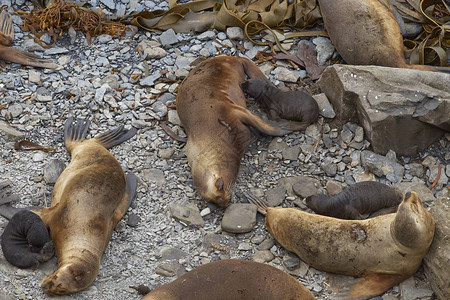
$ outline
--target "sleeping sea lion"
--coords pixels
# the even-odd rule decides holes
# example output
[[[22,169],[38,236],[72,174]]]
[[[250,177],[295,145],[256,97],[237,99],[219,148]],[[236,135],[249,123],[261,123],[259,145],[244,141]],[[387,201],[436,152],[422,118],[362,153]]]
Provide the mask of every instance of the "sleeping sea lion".
[[[50,207],[19,212],[19,216],[14,215],[4,232],[2,238],[2,248],[6,259],[14,265],[25,268],[24,261],[34,265],[42,259],[41,247],[47,243],[45,232],[49,229],[58,258],[58,269],[43,281],[41,286],[44,293],[51,294],[69,294],[85,289],[94,281],[99,271],[101,257],[116,225],[125,213],[135,193],[137,180],[133,174],[125,175],[119,163],[107,149],[119,144],[135,135],[137,129],[125,130],[123,126],[90,139],[85,140],[90,121],[77,121],[74,125],[72,117],[65,122],[65,145],[71,156],[71,162],[59,177],[54,186]],[[23,256],[12,255],[15,249]]]
[[[14,40],[14,28],[11,16],[8,13],[6,9],[1,9],[0,16],[0,59],[3,60],[31,66],[46,68],[56,68],[59,66],[46,59],[44,59],[38,56],[11,46]]]
[[[388,0],[318,0],[322,16],[328,33],[334,45],[341,56],[348,64],[361,65],[373,65],[402,68],[407,68],[430,71],[442,71],[449,72],[450,68],[441,68],[433,66],[415,65],[408,65],[405,60],[403,39],[400,28],[390,9],[392,9]]]
[[[193,173],[193,179],[195,188],[206,201],[215,203],[222,207],[228,205],[231,199],[232,189],[236,179],[242,157],[251,140],[251,128],[264,134],[276,136],[281,136],[290,132],[273,126],[266,123],[246,109],[246,99],[240,87],[241,83],[245,81],[245,76],[266,80],[264,75],[255,64],[246,58],[222,56],[208,59],[204,61],[191,70],[179,87],[176,102],[177,112],[187,135],[186,154]]]
[[[242,83],[241,86],[242,90],[257,101],[263,108],[271,120],[279,121],[281,119],[293,120],[298,122],[292,123],[291,129],[296,130],[305,130],[309,125],[317,120],[319,113],[319,108],[317,103],[311,95],[301,90],[291,91],[283,91],[279,89],[267,80],[261,80],[256,78],[252,78]]]
[[[356,183],[346,188],[341,192],[335,195],[326,195],[322,194],[310,196],[306,198],[306,205],[316,213],[337,218],[359,220],[363,219],[362,214],[371,213],[378,211],[383,208],[395,206],[401,202],[403,197],[401,192],[385,184],[374,181],[365,181]]]
[[[315,299],[312,293],[294,278],[288,274],[274,267],[261,263],[243,260],[230,259],[213,262],[200,266],[189,272],[183,275],[176,280],[168,284],[162,286],[154,290],[145,296],[143,300],[253,300],[276,300],[280,299],[299,300],[308,300]]]
[[[371,219],[363,220],[345,220],[308,213],[292,208],[271,208],[253,195],[247,194],[249,200],[257,205],[260,212],[266,213],[265,225],[267,229],[280,243],[284,248],[295,253],[306,263],[319,270],[363,278],[357,283],[351,287],[346,298],[372,297],[380,294],[414,274],[419,267],[433,240],[435,224],[433,217],[423,206],[416,192],[408,192],[399,207],[397,213],[379,216]]]

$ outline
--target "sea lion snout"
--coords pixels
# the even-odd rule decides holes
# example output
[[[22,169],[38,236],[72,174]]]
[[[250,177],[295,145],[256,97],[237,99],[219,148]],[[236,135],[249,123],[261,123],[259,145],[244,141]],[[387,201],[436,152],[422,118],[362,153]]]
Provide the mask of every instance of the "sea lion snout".
[[[71,293],[82,290],[87,287],[95,280],[95,276],[90,276],[91,272],[89,270],[90,266],[88,266],[80,262],[80,263],[69,264],[58,269],[55,273],[48,277],[42,282],[41,287],[45,294],[60,295],[70,294]]]

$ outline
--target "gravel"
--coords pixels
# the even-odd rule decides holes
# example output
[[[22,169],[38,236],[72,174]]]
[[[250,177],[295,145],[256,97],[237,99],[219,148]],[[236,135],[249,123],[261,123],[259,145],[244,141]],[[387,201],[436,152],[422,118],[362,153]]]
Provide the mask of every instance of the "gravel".
[[[140,299],[138,292],[129,286],[145,285],[153,289],[200,265],[219,259],[238,258],[269,263],[293,275],[320,299],[331,299],[327,274],[309,267],[278,244],[264,228],[264,218],[252,209],[236,209],[243,217],[232,215],[228,228],[234,227],[235,232],[250,231],[243,233],[227,233],[221,227],[226,210],[205,202],[194,190],[191,173],[184,151],[184,144],[169,137],[159,125],[159,121],[168,119],[168,124],[176,134],[186,136],[174,111],[176,88],[191,68],[189,64],[201,55],[209,57],[221,54],[242,55],[234,43],[243,43],[246,57],[253,58],[259,50],[269,50],[244,40],[241,29],[228,29],[226,33],[213,30],[200,34],[176,34],[171,30],[161,33],[138,31],[123,38],[103,35],[92,39],[90,47],[81,33],[70,31],[64,34],[55,47],[42,51],[18,26],[22,20],[14,17],[16,36],[14,46],[38,49],[35,53],[51,58],[63,67],[59,70],[38,69],[7,63],[0,74],[0,139],[0,167],[1,181],[10,179],[10,190],[20,196],[19,207],[49,204],[55,176],[70,159],[63,142],[63,124],[69,116],[92,119],[89,137],[121,125],[139,128],[135,137],[111,150],[126,172],[134,172],[139,179],[137,196],[126,215],[118,224],[103,256],[99,276],[88,289],[60,299]],[[303,132],[296,132],[281,138],[260,137],[251,144],[243,158],[232,201],[236,205],[248,205],[243,193],[249,190],[258,196],[268,197],[271,203],[285,207],[297,206],[305,210],[304,197],[316,192],[324,192],[329,184],[334,189],[356,182],[365,169],[371,170],[381,182],[411,182],[431,185],[438,173],[438,166],[442,165],[441,179],[433,190],[433,194],[444,195],[450,174],[449,135],[416,157],[397,157],[397,161],[392,161],[392,156],[380,156],[370,152],[370,143],[363,139],[363,130],[358,124],[348,123],[341,132],[329,126],[326,119],[321,118]],[[0,299],[47,299],[40,289],[41,281],[58,267],[56,257],[34,269],[19,270],[0,256]],[[94,7],[100,6],[106,13],[127,13],[134,9],[167,9],[167,3],[162,1],[110,0],[89,0]],[[430,298],[430,287],[420,270],[408,285],[396,286],[384,295],[382,299],[415,299],[415,294]],[[281,87],[305,75],[279,60],[274,66],[267,62],[259,65],[274,83]],[[14,150],[14,140],[24,134],[28,140],[57,149],[54,153]],[[324,63],[335,53],[331,42],[325,38],[312,39]],[[334,113],[322,93],[319,97],[323,116],[333,117]],[[15,1],[14,8],[29,11],[30,1]],[[285,42],[285,46],[295,53],[298,40]],[[8,221],[0,217],[0,232]],[[4,123],[9,119],[12,127]]]

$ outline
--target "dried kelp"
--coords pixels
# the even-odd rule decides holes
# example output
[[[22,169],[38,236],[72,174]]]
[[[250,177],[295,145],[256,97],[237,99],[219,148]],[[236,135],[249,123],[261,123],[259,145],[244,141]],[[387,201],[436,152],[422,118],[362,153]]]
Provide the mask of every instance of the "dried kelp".
[[[94,11],[83,6],[79,2],[56,0],[56,1],[46,4],[45,8],[37,8],[29,12],[17,11],[24,21],[22,28],[23,31],[29,31],[39,39],[46,32],[54,42],[62,36],[63,32],[71,27],[78,31],[82,31],[90,45],[91,38],[102,34],[106,34],[115,36],[124,35],[130,28],[125,25],[118,22],[110,21],[101,10]]]

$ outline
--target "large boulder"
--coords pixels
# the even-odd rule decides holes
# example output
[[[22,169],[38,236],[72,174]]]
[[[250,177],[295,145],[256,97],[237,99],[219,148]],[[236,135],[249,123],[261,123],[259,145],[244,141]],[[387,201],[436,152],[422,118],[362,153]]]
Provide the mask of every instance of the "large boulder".
[[[450,274],[449,270],[450,262],[450,220],[449,205],[450,199],[447,197],[443,197],[435,201],[431,207],[430,211],[433,216],[436,225],[434,239],[429,251],[425,257],[424,260],[425,273],[430,282],[432,288],[439,299],[450,299]]]
[[[336,113],[337,121],[341,124],[351,121],[359,121],[363,127],[367,138],[371,143],[375,152],[384,155],[390,149],[401,155],[413,155],[425,149],[450,129],[450,74],[435,72],[420,71],[411,69],[370,66],[335,65],[327,67],[319,81],[319,85],[332,104]]]

